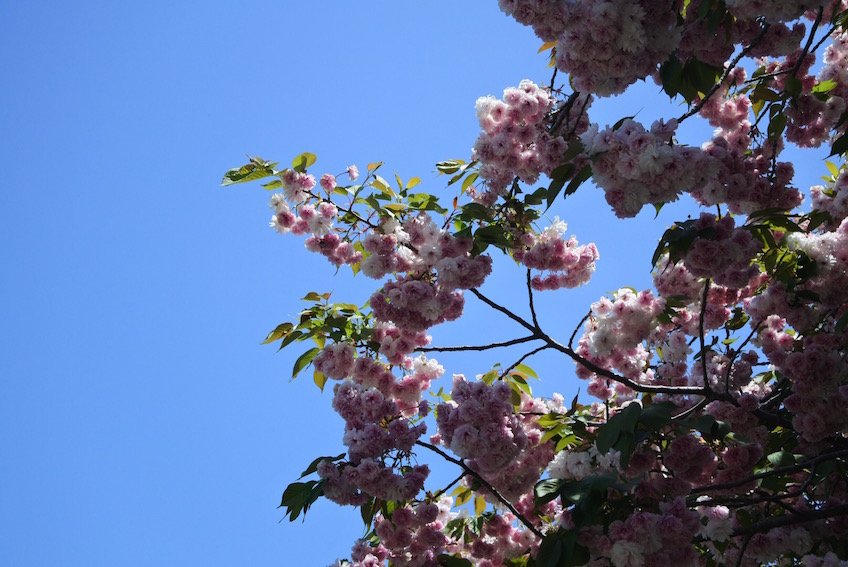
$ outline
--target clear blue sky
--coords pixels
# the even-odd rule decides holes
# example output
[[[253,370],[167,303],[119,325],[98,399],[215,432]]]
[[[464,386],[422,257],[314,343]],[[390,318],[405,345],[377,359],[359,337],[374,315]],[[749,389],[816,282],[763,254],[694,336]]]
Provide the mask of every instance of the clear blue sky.
[[[499,13],[496,2],[144,2],[0,2],[0,167],[0,381],[0,564],[12,566],[100,565],[326,565],[345,554],[362,529],[357,512],[318,502],[304,524],[283,522],[277,506],[282,491],[316,455],[341,453],[341,424],[309,377],[288,382],[296,350],[280,353],[259,344],[267,331],[296,313],[305,292],[334,290],[338,299],[363,303],[372,281],[333,279],[331,266],[306,252],[297,238],[280,238],[268,228],[267,194],[257,186],[219,187],[223,171],[245,162],[245,153],[286,162],[303,150],[319,154],[316,174],[381,160],[403,177],[421,176],[425,190],[453,197],[432,165],[443,158],[467,157],[478,130],[472,107],[478,95],[499,94],[525,77],[541,82],[550,77],[532,32]],[[582,242],[597,241],[601,254],[597,278],[590,287],[543,298],[541,307],[551,326],[568,334],[594,299],[623,285],[648,285],[650,245],[674,217],[644,213],[638,220],[615,224],[599,191],[588,189],[557,210]],[[436,333],[443,343],[512,338],[515,332],[468,300],[472,321]],[[648,85],[592,117],[603,124],[637,112],[643,121],[680,112],[654,107],[656,87]],[[544,358],[533,365],[544,370],[550,388],[575,394],[572,364]],[[493,361],[511,362],[512,355],[475,362],[444,358],[449,372],[483,373]],[[513,296],[515,279],[487,283],[486,292],[507,302]]]

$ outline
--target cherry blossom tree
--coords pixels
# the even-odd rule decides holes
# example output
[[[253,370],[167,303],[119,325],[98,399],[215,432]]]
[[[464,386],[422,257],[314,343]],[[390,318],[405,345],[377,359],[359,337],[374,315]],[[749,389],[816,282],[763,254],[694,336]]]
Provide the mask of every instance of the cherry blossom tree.
[[[848,565],[848,167],[843,163],[848,146],[848,2],[827,0],[499,0],[500,10],[534,31],[550,54],[552,77],[546,86],[527,81],[476,102],[480,131],[470,156],[437,163],[454,193],[446,197],[418,191],[419,178],[385,180],[381,163],[337,168],[339,175],[314,172],[315,154],[300,153],[288,168],[257,158],[225,174],[224,185],[260,180],[271,193],[272,229],[305,238],[305,246],[334,265],[375,281],[365,305],[330,302],[330,294],[310,293],[300,319],[282,323],[267,336],[267,343],[311,345],[295,362],[294,376],[310,366],[320,389],[332,384],[332,407],[344,421],[344,455],[316,458],[282,496],[282,506],[293,521],[319,498],[360,509],[368,532],[336,566],[658,566]],[[621,220],[683,198],[699,211],[667,229],[649,259],[654,265],[652,290],[625,288],[596,299],[570,337],[553,336],[536,312],[533,298],[588,284],[600,256],[597,247],[568,234],[565,223],[544,214],[591,180]],[[605,126],[592,122],[592,104],[643,80],[654,81],[665,95],[682,104],[683,112],[645,125],[632,117]],[[466,298],[480,302],[519,331],[511,340],[477,345],[433,344],[431,328],[463,317]],[[533,396],[531,358],[544,350],[568,359],[594,401]],[[427,395],[445,372],[438,353],[495,351],[521,347],[524,353],[508,367],[482,368],[476,379],[454,374],[450,391]],[[513,305],[499,304],[479,289],[496,268],[492,254],[511,257],[527,278]],[[793,164],[783,157],[787,146],[830,149],[823,186],[795,187]],[[692,146],[676,137],[681,122],[701,119],[715,128],[712,138]],[[456,480],[443,486],[430,486],[428,459],[443,460],[456,468]],[[800,211],[806,193],[813,208]]]

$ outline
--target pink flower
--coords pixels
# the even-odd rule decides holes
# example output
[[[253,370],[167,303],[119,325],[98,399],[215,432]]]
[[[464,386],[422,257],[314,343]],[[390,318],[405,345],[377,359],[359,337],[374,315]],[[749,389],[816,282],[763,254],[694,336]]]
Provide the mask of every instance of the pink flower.
[[[324,188],[327,193],[331,193],[335,189],[336,185],[336,179],[333,175],[329,174],[325,174],[321,177],[320,184],[322,188]]]

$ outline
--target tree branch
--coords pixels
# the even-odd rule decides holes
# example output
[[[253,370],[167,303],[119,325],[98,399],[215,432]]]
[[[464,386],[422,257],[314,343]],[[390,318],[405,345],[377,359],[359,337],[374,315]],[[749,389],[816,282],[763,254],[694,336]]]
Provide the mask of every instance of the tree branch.
[[[526,272],[526,284],[528,292],[528,298],[529,306],[533,323],[536,329],[539,329],[539,325],[536,314],[534,304],[534,299],[531,281],[531,270],[528,268]]]
[[[678,124],[695,114],[697,114],[706,103],[717,91],[723,84],[730,73],[736,66],[750,51],[754,49],[762,39],[769,28],[771,24],[765,23],[761,31],[746,48],[742,49],[741,51],[728,65],[720,78],[705,96],[691,109],[678,118]]]
[[[806,468],[828,460],[837,459],[844,456],[848,456],[848,450],[841,450],[824,454],[814,458],[795,465],[790,465],[755,474],[739,480],[725,483],[702,486],[691,488],[690,495],[716,490],[721,490],[735,488],[756,480],[772,476],[802,471]]]
[[[785,526],[804,523],[812,521],[848,515],[848,504],[841,505],[807,511],[800,511],[796,513],[773,517],[754,524],[749,528],[738,528],[732,532],[731,536],[735,536],[748,534],[763,533],[775,528]]]
[[[434,445],[419,440],[415,443],[432,451],[441,456],[448,461],[461,467],[467,474],[472,476],[476,479],[489,491],[494,495],[497,500],[503,504],[535,535],[540,538],[544,538],[544,534],[537,528],[487,481],[476,471],[472,469],[464,462],[451,456]]]
[[[501,342],[492,343],[487,345],[443,346],[445,347],[425,347],[417,348],[415,352],[452,352],[475,351],[483,351],[497,348],[506,347],[539,339],[534,335],[524,337]]]

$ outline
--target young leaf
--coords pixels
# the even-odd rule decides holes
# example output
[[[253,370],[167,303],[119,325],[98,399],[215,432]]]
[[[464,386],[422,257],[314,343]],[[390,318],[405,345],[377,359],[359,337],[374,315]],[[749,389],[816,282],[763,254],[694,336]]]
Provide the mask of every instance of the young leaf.
[[[293,159],[292,166],[294,170],[302,173],[317,160],[317,157],[314,153],[304,152]]]
[[[293,369],[292,379],[296,378],[297,375],[307,366],[308,366],[321,350],[317,346],[312,348],[302,354],[301,354],[299,358],[295,361]]]
[[[316,369],[313,374],[313,380],[318,387],[323,393],[324,386],[328,380],[326,376]]]

